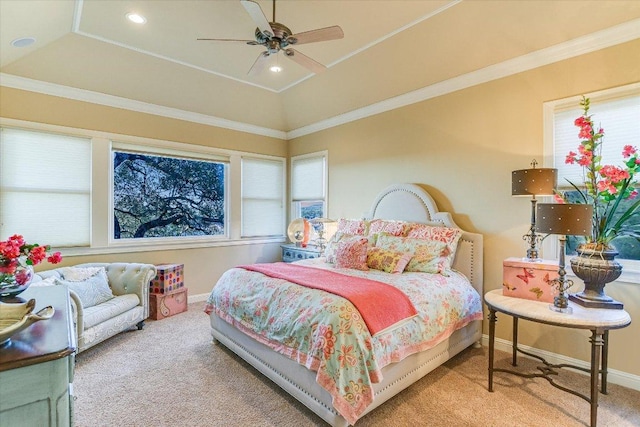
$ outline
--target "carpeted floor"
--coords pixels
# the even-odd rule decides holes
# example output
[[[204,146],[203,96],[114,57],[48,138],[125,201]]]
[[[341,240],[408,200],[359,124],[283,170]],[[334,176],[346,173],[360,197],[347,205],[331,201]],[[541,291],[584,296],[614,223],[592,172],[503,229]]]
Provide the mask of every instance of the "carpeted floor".
[[[213,345],[210,338],[208,317],[202,312],[203,302],[189,305],[189,311],[160,321],[148,321],[144,331],[135,330],[121,334],[78,355],[74,382],[76,427],[116,426],[121,427],[272,426],[299,427],[327,425],[323,421],[221,345]],[[357,422],[355,427],[454,426],[588,426],[590,411],[586,401],[556,389],[542,379],[526,379],[496,372],[493,393],[487,392],[487,348],[466,350]],[[599,395],[598,426],[626,427],[640,426],[640,392],[609,384],[609,395]],[[560,376],[563,383],[588,395],[588,377],[564,370]],[[510,354],[497,352],[497,366],[509,367]],[[535,362],[522,358],[519,369],[535,370]]]

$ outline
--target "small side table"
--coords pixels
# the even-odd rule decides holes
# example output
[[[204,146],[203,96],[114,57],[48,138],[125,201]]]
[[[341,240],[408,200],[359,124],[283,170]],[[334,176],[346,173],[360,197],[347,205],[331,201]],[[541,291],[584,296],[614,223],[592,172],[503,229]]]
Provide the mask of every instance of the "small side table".
[[[548,303],[511,297],[502,295],[502,290],[498,289],[486,293],[484,299],[489,311],[489,351],[488,388],[489,392],[493,392],[493,378],[494,372],[503,372],[527,378],[544,378],[554,387],[582,398],[591,404],[590,425],[596,427],[597,423],[598,391],[598,383],[600,379],[600,391],[607,395],[608,330],[624,328],[631,323],[630,315],[624,310],[585,308],[570,302],[573,312],[572,314],[554,312],[548,308]],[[519,319],[555,326],[578,329],[589,329],[592,333],[590,340],[591,346],[591,365],[589,369],[567,364],[552,365],[539,356],[520,350],[517,345]],[[513,344],[512,365],[517,367],[517,351],[541,361],[545,365],[537,367],[540,372],[528,374],[506,369],[494,368],[495,324],[497,320],[496,312],[507,314],[513,318]],[[555,383],[551,375],[557,375],[558,368],[571,368],[590,373],[590,397]]]
[[[317,258],[322,255],[322,251],[317,246],[313,245],[309,245],[305,247],[297,246],[294,244],[285,244],[281,245],[282,251],[282,260],[288,263],[301,260],[312,258]]]

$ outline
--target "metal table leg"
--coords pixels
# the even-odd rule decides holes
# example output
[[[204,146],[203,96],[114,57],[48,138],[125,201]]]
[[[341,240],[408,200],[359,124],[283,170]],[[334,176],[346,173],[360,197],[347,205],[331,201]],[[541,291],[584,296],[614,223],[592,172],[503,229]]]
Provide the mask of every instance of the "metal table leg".
[[[598,386],[598,382],[600,374],[601,348],[603,345],[603,333],[595,329],[592,331],[592,335],[590,339],[591,345],[591,393],[590,398],[591,412],[590,423],[591,427],[596,427],[597,423],[598,393],[599,393]]]
[[[517,366],[518,338],[518,318],[514,316],[513,319],[513,329],[512,334],[513,332],[512,357],[512,366]]]
[[[601,371],[601,391],[603,394],[607,394],[607,383],[608,361],[608,342],[609,330],[605,330],[603,334],[602,360]]]
[[[489,355],[488,378],[488,391],[493,393],[493,383],[494,361],[495,332],[495,324],[497,320],[496,314],[495,310],[490,309],[488,317],[489,319]]]

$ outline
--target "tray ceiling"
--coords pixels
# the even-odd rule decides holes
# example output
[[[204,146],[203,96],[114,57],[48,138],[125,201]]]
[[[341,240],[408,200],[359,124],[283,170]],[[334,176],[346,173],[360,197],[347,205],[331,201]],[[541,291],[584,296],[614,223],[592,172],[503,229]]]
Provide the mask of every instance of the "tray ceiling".
[[[264,48],[239,42],[196,41],[200,37],[252,40],[256,26],[239,1],[156,1],[62,0],[26,1],[0,0],[0,71],[5,76],[15,76],[71,87],[281,131],[289,131],[537,51],[640,18],[640,2],[544,1],[305,1],[281,0],[276,2],[276,19],[296,33],[338,24],[345,33],[344,39],[301,45],[295,49],[329,67],[326,71],[316,75],[283,56],[282,52],[270,58],[284,68],[280,73],[265,72],[253,78],[246,73]],[[124,17],[130,11],[146,16],[146,25],[135,25]],[[11,45],[12,40],[31,36],[37,40],[32,46],[18,48]],[[272,21],[272,2],[258,0],[268,20]],[[598,16],[586,25],[580,16]]]

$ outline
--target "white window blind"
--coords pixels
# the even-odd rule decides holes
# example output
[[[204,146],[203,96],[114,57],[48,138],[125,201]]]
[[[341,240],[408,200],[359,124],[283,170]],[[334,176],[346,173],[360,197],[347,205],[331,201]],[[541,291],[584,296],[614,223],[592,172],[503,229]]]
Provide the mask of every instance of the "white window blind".
[[[605,131],[602,146],[602,164],[611,164],[615,166],[623,166],[622,150],[625,145],[640,146],[638,138],[640,134],[640,94],[619,99],[600,101],[592,99],[589,112],[596,128],[602,127]],[[575,119],[581,116],[583,111],[578,104],[578,107],[567,110],[556,111],[554,115],[554,164],[558,171],[558,187],[562,189],[572,188],[567,179],[579,186],[584,183],[583,168],[576,164],[566,164],[565,159],[570,151],[577,152],[581,140],[578,136],[579,128],[573,124]]]
[[[242,226],[241,233],[242,237],[249,237],[283,235],[285,218],[284,205],[284,162],[276,160],[242,157]]]
[[[296,158],[292,158],[291,165],[291,183],[292,201],[295,202],[307,200],[325,200],[326,193],[325,176],[325,169],[326,155],[322,155]]]
[[[47,133],[8,128],[1,128],[0,133],[0,238],[4,239],[14,234],[22,234],[29,243],[49,244],[56,247],[89,246],[90,240],[91,144],[90,139]]]

